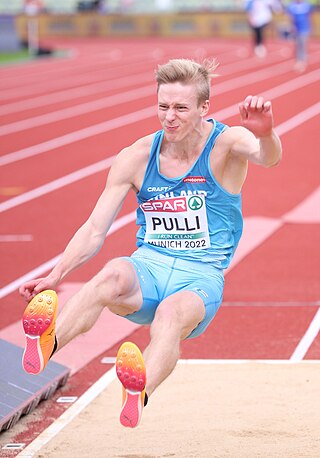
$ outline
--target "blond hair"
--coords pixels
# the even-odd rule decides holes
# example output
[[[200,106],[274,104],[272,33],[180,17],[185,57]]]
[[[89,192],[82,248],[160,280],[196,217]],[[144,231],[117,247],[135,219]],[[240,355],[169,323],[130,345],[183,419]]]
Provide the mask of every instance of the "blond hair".
[[[216,59],[205,59],[202,64],[190,59],[172,59],[165,64],[159,65],[156,71],[156,80],[158,85],[157,90],[163,84],[179,82],[182,84],[194,84],[197,86],[198,96],[198,102],[199,104],[210,98],[210,85],[212,77],[217,76],[214,72],[218,66]]]

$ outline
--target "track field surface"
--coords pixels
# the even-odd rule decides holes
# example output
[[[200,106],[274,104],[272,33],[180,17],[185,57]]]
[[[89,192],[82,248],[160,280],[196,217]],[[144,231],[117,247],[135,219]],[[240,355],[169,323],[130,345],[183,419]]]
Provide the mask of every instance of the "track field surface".
[[[304,73],[295,73],[292,43],[284,41],[269,41],[267,59],[252,57],[249,42],[233,40],[104,40],[56,40],[47,44],[66,52],[64,57],[39,60],[0,68],[0,162],[1,172],[0,195],[1,233],[0,337],[21,346],[25,343],[20,319],[25,305],[17,292],[19,285],[28,279],[43,276],[53,267],[73,233],[87,218],[104,186],[108,171],[116,154],[139,137],[158,130],[154,70],[158,64],[175,57],[201,58],[215,56],[219,62],[219,76],[213,80],[210,115],[230,125],[239,124],[238,103],[249,94],[260,94],[272,101],[277,131],[283,143],[284,157],[278,168],[266,169],[251,165],[243,193],[244,234],[233,262],[227,272],[224,303],[204,336],[182,343],[181,360],[176,370],[153,397],[137,430],[127,432],[118,423],[120,389],[114,379],[113,361],[118,347],[125,340],[132,340],[143,348],[148,344],[149,331],[105,312],[90,333],[79,337],[53,359],[71,368],[72,374],[66,386],[10,430],[1,434],[1,446],[8,443],[25,443],[23,451],[1,449],[1,456],[150,458],[155,457],[320,457],[319,381],[320,339],[320,283],[319,279],[320,239],[319,132],[320,110],[320,45],[316,40],[309,43],[309,65]],[[130,254],[135,248],[135,196],[130,194],[107,237],[105,245],[97,256],[66,279],[58,289],[60,305],[111,258]],[[79,397],[74,404],[59,404],[56,399],[61,395]]]

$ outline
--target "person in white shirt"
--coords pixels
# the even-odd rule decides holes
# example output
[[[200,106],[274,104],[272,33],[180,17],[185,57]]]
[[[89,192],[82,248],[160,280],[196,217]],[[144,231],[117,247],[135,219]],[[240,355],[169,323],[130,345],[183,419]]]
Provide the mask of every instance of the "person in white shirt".
[[[247,13],[249,25],[253,33],[253,38],[254,52],[256,56],[261,58],[265,57],[266,53],[266,48],[264,44],[264,32],[266,28],[272,21],[273,13],[278,13],[283,9],[279,0],[246,0],[245,5],[245,9]]]

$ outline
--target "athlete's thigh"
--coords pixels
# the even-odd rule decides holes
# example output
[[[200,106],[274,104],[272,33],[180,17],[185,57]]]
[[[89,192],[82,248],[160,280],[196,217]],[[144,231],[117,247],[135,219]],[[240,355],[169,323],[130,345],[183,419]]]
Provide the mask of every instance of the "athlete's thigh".
[[[140,299],[138,308],[131,313],[124,316],[131,321],[140,324],[149,324],[153,321],[156,310],[159,304],[159,299],[158,290],[156,286],[156,274],[154,271],[154,266],[146,259],[140,256],[139,257],[135,251],[134,256],[122,258],[125,263],[129,265],[131,270],[135,271],[135,275],[134,277],[138,284],[139,295]]]
[[[125,259],[127,258],[115,258],[107,263],[105,267],[106,277],[106,288],[110,289],[114,288],[116,289],[113,300],[109,308],[116,313],[122,315],[127,315],[128,313],[132,313],[140,309],[143,299],[142,293],[138,276],[132,264]]]

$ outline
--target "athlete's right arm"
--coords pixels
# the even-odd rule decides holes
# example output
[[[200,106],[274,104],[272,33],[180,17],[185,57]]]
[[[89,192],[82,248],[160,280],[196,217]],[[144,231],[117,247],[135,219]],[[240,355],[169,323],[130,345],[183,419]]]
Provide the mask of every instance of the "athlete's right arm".
[[[59,282],[64,278],[72,271],[86,262],[100,250],[105,240],[108,231],[112,223],[116,217],[128,193],[133,187],[132,178],[134,174],[132,168],[132,157],[134,154],[134,149],[130,147],[123,150],[116,158],[110,170],[105,187],[88,219],[76,232],[68,244],[56,266],[53,269],[46,278],[40,278],[28,281],[22,285],[19,289],[20,294],[28,301],[32,299],[38,293],[46,289],[55,289]]]

